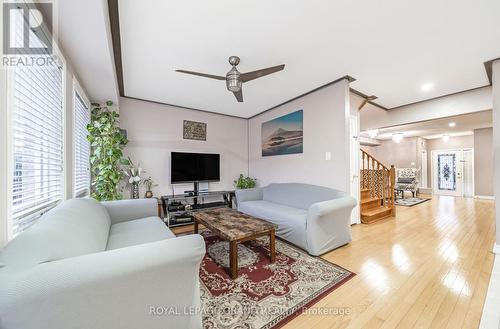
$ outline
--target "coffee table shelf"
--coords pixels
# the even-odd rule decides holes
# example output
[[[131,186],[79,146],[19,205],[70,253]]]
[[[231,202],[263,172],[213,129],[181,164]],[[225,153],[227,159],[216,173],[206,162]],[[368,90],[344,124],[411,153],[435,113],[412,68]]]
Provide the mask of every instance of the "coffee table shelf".
[[[236,279],[238,275],[238,251],[237,244],[256,239],[263,236],[269,236],[269,255],[271,263],[275,261],[275,231],[278,226],[263,220],[237,211],[229,208],[220,208],[218,209],[210,210],[193,213],[194,223],[194,231],[198,234],[198,225],[201,224],[218,236],[222,239],[230,243],[230,251],[229,255],[230,261],[230,275],[232,279]]]

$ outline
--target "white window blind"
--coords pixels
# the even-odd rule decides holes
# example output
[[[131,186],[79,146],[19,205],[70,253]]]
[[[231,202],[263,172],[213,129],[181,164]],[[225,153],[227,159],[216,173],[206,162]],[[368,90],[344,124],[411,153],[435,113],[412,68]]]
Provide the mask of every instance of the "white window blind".
[[[53,61],[43,67],[37,65],[26,67],[20,66],[12,70],[10,111],[12,120],[12,155],[13,167],[11,213],[12,227],[14,236],[21,232],[28,227],[45,212],[55,206],[63,197],[64,178],[63,173],[63,87],[62,69],[57,62]],[[25,23],[23,19],[16,19],[15,37],[22,37],[22,27]],[[43,57],[48,54],[37,53]],[[35,36],[30,32],[32,38]]]
[[[90,191],[90,144],[87,139],[88,132],[87,130],[87,126],[90,122],[90,112],[89,108],[82,99],[79,94],[75,90],[75,98],[74,102],[75,106],[74,121],[74,141],[75,145],[74,174],[74,197],[80,197],[88,195]]]

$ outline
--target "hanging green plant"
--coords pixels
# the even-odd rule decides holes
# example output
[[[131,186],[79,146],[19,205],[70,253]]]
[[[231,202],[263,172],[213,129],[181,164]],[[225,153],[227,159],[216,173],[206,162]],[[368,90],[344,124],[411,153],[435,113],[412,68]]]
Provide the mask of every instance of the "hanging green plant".
[[[105,106],[96,103],[92,103],[91,122],[87,127],[89,134],[87,137],[91,145],[91,154],[90,158],[92,178],[92,189],[91,196],[99,201],[120,200],[122,196],[119,190],[119,184],[123,174],[119,165],[129,161],[123,158],[122,150],[128,142],[126,138],[121,132],[119,126],[119,114],[110,107],[114,104],[109,100]]]

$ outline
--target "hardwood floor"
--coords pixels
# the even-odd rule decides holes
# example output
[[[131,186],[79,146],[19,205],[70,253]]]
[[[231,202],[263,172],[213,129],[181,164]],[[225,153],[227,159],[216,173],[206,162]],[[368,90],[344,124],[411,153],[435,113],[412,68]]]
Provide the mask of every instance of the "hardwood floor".
[[[324,258],[357,273],[355,277],[313,306],[319,310],[335,308],[351,313],[347,315],[322,315],[302,314],[283,328],[307,328],[478,328],[494,258],[491,251],[494,241],[494,201],[436,196],[432,200],[413,207],[398,207],[396,218],[389,218],[370,225],[353,225],[353,240],[351,244],[326,254]],[[334,309],[329,314],[339,313]]]
[[[398,207],[396,218],[391,217],[369,225],[361,224],[352,227],[353,241],[348,245],[328,253],[322,257],[357,273],[355,277],[315,304],[312,313],[302,314],[286,325],[285,329],[360,328],[478,328],[495,254],[491,252],[494,241],[494,201],[465,198],[435,197],[431,200],[413,207]],[[329,312],[328,315],[316,315],[317,311]],[[179,233],[193,228],[176,229]]]

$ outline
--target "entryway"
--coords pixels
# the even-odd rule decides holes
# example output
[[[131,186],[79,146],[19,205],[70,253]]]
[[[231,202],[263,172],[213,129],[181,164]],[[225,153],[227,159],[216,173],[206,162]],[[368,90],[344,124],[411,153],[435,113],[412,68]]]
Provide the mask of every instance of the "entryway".
[[[473,149],[469,149],[442,150],[432,151],[432,178],[433,194],[463,197],[473,197],[474,192],[473,155]]]

